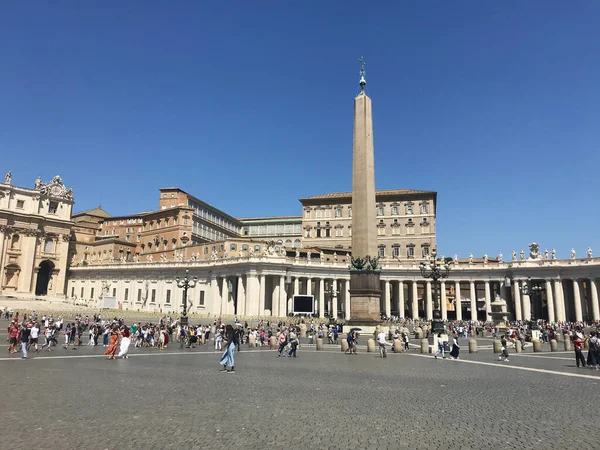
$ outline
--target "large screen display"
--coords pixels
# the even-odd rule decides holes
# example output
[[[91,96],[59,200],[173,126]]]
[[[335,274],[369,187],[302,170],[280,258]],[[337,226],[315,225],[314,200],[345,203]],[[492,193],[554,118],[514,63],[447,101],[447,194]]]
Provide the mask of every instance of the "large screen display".
[[[298,313],[305,314],[314,314],[314,296],[310,295],[293,295],[293,313],[298,314]]]

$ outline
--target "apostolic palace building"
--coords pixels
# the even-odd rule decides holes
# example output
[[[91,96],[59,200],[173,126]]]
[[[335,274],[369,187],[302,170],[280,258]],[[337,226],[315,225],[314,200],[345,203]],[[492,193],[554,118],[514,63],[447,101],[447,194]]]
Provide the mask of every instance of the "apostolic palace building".
[[[217,317],[223,315],[284,317],[294,313],[294,296],[309,296],[317,317],[350,318],[350,261],[352,237],[352,192],[332,193],[300,199],[297,216],[237,218],[176,187],[160,188],[157,209],[124,216],[112,216],[100,207],[73,214],[73,189],[66,189],[59,175],[46,184],[38,177],[32,189],[13,185],[10,171],[0,186],[0,294],[28,298],[48,295],[95,308],[111,303],[122,309],[156,311],[176,315],[182,311],[183,291],[174,279],[187,271],[199,281],[188,292],[189,311]],[[600,320],[598,293],[600,258],[594,258],[589,247],[579,259],[573,249],[569,260],[556,260],[554,249],[540,252],[537,244],[531,244],[529,254],[512,252],[511,256],[450,257],[454,261],[448,277],[439,286],[442,319],[488,320],[495,300],[504,300],[509,318],[518,320],[543,319],[551,321]],[[437,193],[423,190],[400,189],[375,191],[377,252],[381,265],[381,315],[432,319],[434,306],[434,285],[421,274],[419,263],[430,258],[436,246],[436,219]]]

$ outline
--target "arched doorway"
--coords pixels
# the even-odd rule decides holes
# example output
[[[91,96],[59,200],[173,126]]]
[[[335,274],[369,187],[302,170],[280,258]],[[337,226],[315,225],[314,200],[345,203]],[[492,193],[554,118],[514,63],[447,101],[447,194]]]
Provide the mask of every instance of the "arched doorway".
[[[35,291],[35,295],[47,295],[49,282],[52,275],[52,272],[55,266],[53,262],[48,260],[44,260],[46,261],[41,262],[39,266],[36,287]]]

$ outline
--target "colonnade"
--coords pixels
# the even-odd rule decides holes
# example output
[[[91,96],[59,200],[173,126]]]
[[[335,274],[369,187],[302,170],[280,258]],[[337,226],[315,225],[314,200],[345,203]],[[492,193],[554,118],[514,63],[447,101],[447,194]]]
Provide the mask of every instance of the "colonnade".
[[[350,274],[345,264],[333,263],[316,265],[289,260],[282,264],[281,258],[262,258],[212,262],[141,264],[71,268],[67,293],[81,295],[79,300],[88,298],[97,303],[99,296],[112,294],[124,309],[157,310],[174,313],[181,310],[182,294],[173,282],[174,277],[190,267],[190,275],[199,278],[197,286],[188,292],[192,312],[208,313],[212,316],[224,315],[285,317],[293,313],[293,296],[298,295],[314,296],[314,314],[321,318],[335,316],[342,319],[350,319]],[[528,262],[490,266],[460,265],[452,269],[449,277],[438,282],[423,278],[417,265],[384,267],[381,274],[381,292],[380,311],[384,317],[418,318],[431,319],[437,302],[443,320],[489,320],[494,300],[504,300],[510,320],[586,321],[600,320],[600,306],[598,298],[598,280],[600,276],[600,265],[590,261],[558,262],[543,262],[547,267]],[[103,286],[113,286],[105,292]]]

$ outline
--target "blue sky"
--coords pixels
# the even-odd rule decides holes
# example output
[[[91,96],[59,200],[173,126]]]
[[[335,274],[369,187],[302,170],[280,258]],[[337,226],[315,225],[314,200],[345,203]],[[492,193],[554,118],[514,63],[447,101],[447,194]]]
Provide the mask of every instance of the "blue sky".
[[[0,14],[0,171],[12,170],[14,185],[32,185],[38,174],[47,180],[57,173],[75,190],[77,211],[101,205],[112,214],[125,214],[157,208],[159,187],[178,186],[234,216],[301,215],[299,198],[329,192],[351,190],[353,97],[358,93],[358,57],[365,56],[369,94],[373,103],[377,189],[409,188],[438,191],[438,246],[441,252],[463,256],[517,252],[532,240],[566,258],[572,246],[583,256],[588,245],[600,253],[598,192],[600,77],[600,2],[521,1],[391,2],[338,1],[262,2],[131,1],[2,2]]]

